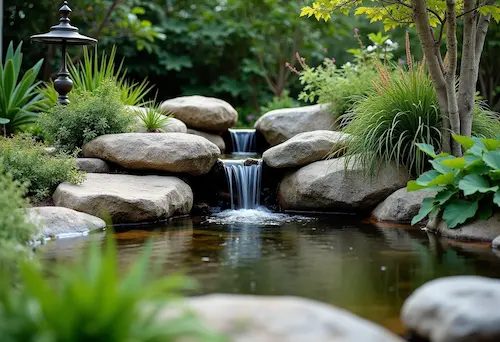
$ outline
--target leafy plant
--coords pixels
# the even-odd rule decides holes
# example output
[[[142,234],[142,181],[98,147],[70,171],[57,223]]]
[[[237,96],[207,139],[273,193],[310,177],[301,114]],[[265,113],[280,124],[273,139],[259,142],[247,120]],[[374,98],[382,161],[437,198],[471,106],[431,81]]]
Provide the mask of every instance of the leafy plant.
[[[50,196],[60,183],[67,181],[76,184],[80,183],[84,179],[84,174],[79,172],[76,164],[76,160],[74,156],[62,153],[52,156],[46,152],[46,145],[34,141],[31,136],[19,134],[11,138],[0,138],[0,163],[5,170],[11,174],[14,179],[27,185],[27,195],[37,202]]]
[[[134,118],[133,116],[126,112],[120,98],[120,91],[113,80],[104,80],[93,92],[85,91],[77,91],[70,93],[70,104],[66,106],[60,105],[56,105],[53,112],[43,113],[40,118],[40,125],[46,134],[48,139],[56,144],[65,151],[72,152],[81,147],[86,143],[100,135],[126,132]]]
[[[447,153],[436,154],[433,146],[426,144],[417,144],[418,148],[429,157],[434,158],[430,162],[434,169],[423,173],[417,180],[408,182],[407,191],[413,191],[425,189],[438,191],[436,196],[424,199],[419,212],[413,219],[412,224],[416,224],[428,216],[433,217],[442,211],[442,218],[450,228],[454,228],[473,218],[479,218],[485,220],[491,217],[494,211],[494,205],[500,207],[500,140],[472,137],[472,138],[454,135],[453,138],[460,143],[465,151],[463,157],[454,157]]]
[[[138,117],[141,121],[144,128],[149,132],[154,133],[158,133],[163,132],[163,128],[167,125],[168,121],[174,116],[171,114],[165,115],[161,110],[159,105],[150,105],[146,104],[146,106],[142,108],[138,108],[136,111]]]
[[[270,111],[278,109],[289,108],[299,107],[300,103],[290,96],[290,94],[289,90],[285,90],[282,95],[281,97],[273,97],[273,99],[268,103],[260,108],[261,113],[264,114]]]
[[[19,44],[15,50],[12,42],[10,42],[4,61],[0,66],[0,117],[9,120],[6,126],[8,132],[15,132],[21,125],[36,122],[38,116],[37,111],[43,99],[42,95],[36,92],[39,83],[36,79],[42,65],[43,59],[39,61],[21,77],[20,76],[23,54],[21,53],[22,43]]]
[[[104,341],[109,342],[170,342],[177,341],[182,337],[193,337],[196,341],[211,342],[222,341],[222,338],[205,327],[194,315],[187,312],[171,319],[159,320],[159,314],[173,299],[178,298],[182,290],[190,287],[192,283],[187,278],[173,276],[154,279],[148,269],[151,259],[152,249],[150,244],[122,277],[119,273],[116,246],[111,234],[109,233],[104,252],[100,252],[100,246],[94,243],[86,254],[69,264],[56,266],[55,272],[48,278],[43,271],[26,262],[23,267],[20,288],[16,289],[4,284],[0,287],[0,333],[3,341],[10,342],[24,341],[29,342],[41,341],[52,342]]]

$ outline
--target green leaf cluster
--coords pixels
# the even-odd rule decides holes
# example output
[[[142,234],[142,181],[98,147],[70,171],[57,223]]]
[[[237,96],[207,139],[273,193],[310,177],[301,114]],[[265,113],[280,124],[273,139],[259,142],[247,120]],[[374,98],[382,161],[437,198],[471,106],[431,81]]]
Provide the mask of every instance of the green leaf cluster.
[[[185,312],[178,306],[179,315],[160,319],[160,315],[167,305],[180,297],[181,291],[192,287],[190,280],[180,276],[154,277],[156,272],[150,272],[152,249],[150,244],[122,275],[118,266],[116,246],[111,233],[108,237],[103,252],[98,244],[93,244],[88,252],[69,263],[52,266],[51,274],[47,276],[46,271],[35,267],[29,262],[24,263],[18,288],[9,285],[9,272],[3,272],[0,287],[0,334],[3,342],[86,342],[90,341],[115,342],[167,342],[180,341],[183,337],[193,341],[213,342],[224,341],[222,337],[208,329],[191,313]]]
[[[19,134],[11,138],[0,138],[0,166],[7,172],[17,181],[26,185],[27,189],[27,196],[31,197],[33,201],[40,201],[50,197],[60,183],[67,181],[74,184],[80,183],[84,179],[84,174],[78,171],[75,156],[63,153],[51,155],[46,151],[47,146],[41,143],[34,141],[30,135]]]
[[[70,94],[70,104],[66,106],[60,105],[56,105],[52,112],[43,113],[40,117],[40,125],[50,141],[54,143],[65,151],[72,153],[94,138],[106,134],[111,134],[127,132],[134,118],[131,114],[126,111],[124,106],[120,97],[120,90],[113,79],[108,79],[100,82],[99,86],[92,91],[75,91]]]
[[[483,138],[458,136],[454,134],[453,138],[460,143],[465,151],[463,157],[455,157],[445,153],[436,153],[433,146],[426,144],[416,144],[421,151],[432,158],[431,163],[434,169],[424,173],[414,181],[410,181],[407,186],[407,191],[414,191],[422,189],[437,191],[436,197],[425,198],[419,212],[412,220],[412,224],[416,224],[428,216],[432,217],[442,210],[442,218],[450,228],[455,228],[469,220],[477,218],[486,220],[492,216],[496,207],[500,207],[500,140]]]
[[[141,123],[141,124],[146,131],[152,133],[158,133],[165,132],[167,126],[170,119],[173,118],[173,114],[163,112],[158,104],[155,105],[154,102],[144,104],[146,105],[142,108],[136,107],[132,107],[134,111]]]

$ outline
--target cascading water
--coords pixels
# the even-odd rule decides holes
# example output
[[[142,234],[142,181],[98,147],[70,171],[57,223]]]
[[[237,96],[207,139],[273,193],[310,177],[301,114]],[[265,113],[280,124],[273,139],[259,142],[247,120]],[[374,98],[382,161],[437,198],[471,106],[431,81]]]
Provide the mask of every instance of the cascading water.
[[[231,209],[256,209],[260,204],[261,180],[262,170],[262,163],[260,160],[256,160],[249,165],[243,160],[224,160],[225,170],[228,182],[231,199]]]
[[[233,148],[233,152],[238,153],[255,153],[257,149],[256,146],[256,131],[253,129],[229,129],[231,137]]]

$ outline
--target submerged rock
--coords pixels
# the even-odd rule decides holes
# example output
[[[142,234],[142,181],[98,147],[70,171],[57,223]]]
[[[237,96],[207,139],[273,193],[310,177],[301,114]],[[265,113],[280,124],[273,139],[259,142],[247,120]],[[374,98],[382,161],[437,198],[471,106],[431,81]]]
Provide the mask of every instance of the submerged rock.
[[[87,143],[83,148],[84,157],[96,157],[119,165],[125,168],[132,169],[153,170],[166,171],[199,175],[208,173],[219,157],[220,151],[218,147],[206,139],[194,135],[181,133],[125,133],[105,135],[101,136]]]
[[[139,176],[116,174],[97,174],[89,173],[82,185],[74,185],[67,183],[60,184],[54,193],[53,198],[56,205],[69,208],[96,216],[105,218],[109,215],[113,223],[130,223],[165,219],[177,215],[188,214],[191,210],[193,203],[193,194],[191,188],[183,181],[175,177],[153,176]]]
[[[238,117],[237,111],[231,105],[225,101],[215,98],[200,96],[187,96],[168,100],[162,103],[161,108],[165,113],[171,113],[177,118],[183,122],[189,127],[203,131],[218,132],[224,131],[232,127],[236,124]]]
[[[342,155],[346,142],[350,135],[346,133],[323,130],[300,133],[296,135],[288,140],[265,151],[263,155],[264,162],[271,167],[276,168],[282,168],[302,166],[317,161],[325,159],[329,154],[333,153],[338,157]]]
[[[405,341],[383,328],[343,310],[310,300],[292,297],[268,297],[233,295],[207,295],[186,300],[187,308],[193,310],[205,325],[226,336],[233,342],[247,342],[251,341],[266,342],[397,342]],[[177,314],[171,307],[162,312],[159,319],[166,321]]]
[[[442,219],[436,227],[432,226],[433,221],[429,221],[428,228],[429,230],[443,236],[459,240],[476,241],[492,242],[496,237],[500,236],[500,213],[496,213],[489,220],[483,220],[477,219],[464,224],[457,228],[450,229]]]
[[[108,164],[104,161],[100,159],[96,158],[77,158],[76,161],[78,168],[82,171],[84,171],[88,173],[108,173],[110,172],[110,168]]]
[[[439,279],[427,283],[415,291],[405,302],[402,309],[401,318],[407,328],[421,337],[433,342],[485,342],[500,341],[500,281],[484,277],[468,276],[460,276]]]
[[[422,201],[427,197],[434,197],[436,193],[423,190],[412,192],[407,192],[406,188],[402,188],[392,194],[376,207],[372,213],[373,217],[378,220],[383,221],[405,222],[406,223],[411,221],[415,215],[417,215],[420,209]]]
[[[224,152],[226,148],[225,143],[222,137],[218,135],[210,133],[199,131],[192,129],[188,129],[186,133],[200,136],[208,140],[214,144],[220,149],[221,153],[223,153]]]
[[[350,160],[346,169],[346,162],[345,157],[335,159],[315,162],[286,175],[280,185],[279,192],[281,206],[285,209],[303,210],[344,211],[348,212],[355,211],[362,211],[370,209],[383,200],[389,195],[406,184],[409,179],[408,172],[402,168],[397,169],[395,165],[384,166],[371,178],[354,158]]]
[[[300,133],[319,130],[333,130],[335,126],[335,118],[326,105],[315,105],[311,106],[274,110],[263,115],[255,124],[255,129],[262,133],[271,146],[277,145],[287,140]]]
[[[84,213],[63,207],[36,207],[27,209],[27,219],[37,227],[42,238],[56,237],[60,236],[76,234],[83,234],[92,231],[106,228],[106,223],[100,218]]]

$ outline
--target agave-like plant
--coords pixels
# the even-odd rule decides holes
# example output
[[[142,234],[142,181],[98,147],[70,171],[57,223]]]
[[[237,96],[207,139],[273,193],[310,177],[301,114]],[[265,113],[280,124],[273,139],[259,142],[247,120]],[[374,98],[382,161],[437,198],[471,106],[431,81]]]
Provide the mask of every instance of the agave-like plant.
[[[37,90],[40,83],[36,79],[43,63],[43,59],[39,61],[20,78],[20,73],[23,56],[21,52],[22,44],[21,42],[14,51],[13,42],[10,42],[4,61],[0,65],[0,117],[10,121],[6,124],[6,129],[9,133],[14,132],[20,128],[20,126],[33,123],[37,120],[40,107],[44,98]]]
[[[154,102],[149,102],[144,104],[144,107],[140,108],[136,110],[138,118],[141,120],[142,125],[148,132],[153,133],[159,133],[164,132],[164,128],[166,127],[168,122],[173,116],[171,113],[165,113],[161,110],[159,105],[154,105]]]

